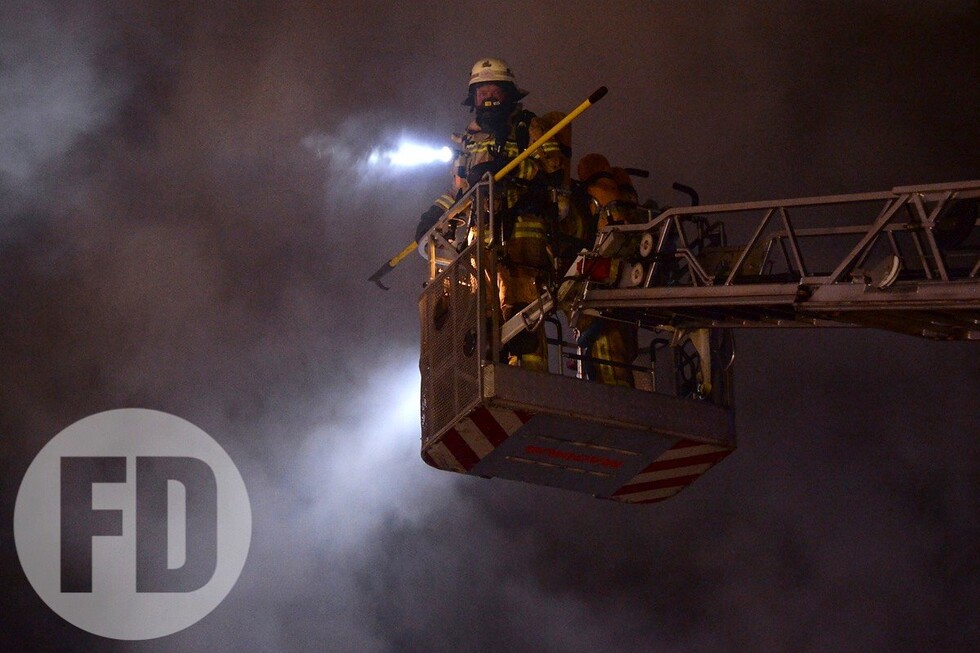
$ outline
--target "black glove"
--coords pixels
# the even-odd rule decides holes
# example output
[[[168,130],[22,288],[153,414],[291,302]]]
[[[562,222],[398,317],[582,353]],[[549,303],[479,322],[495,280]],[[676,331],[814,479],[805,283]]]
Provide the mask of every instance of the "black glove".
[[[415,234],[415,240],[419,242],[439,219],[445,211],[437,205],[433,205],[421,215]]]
[[[495,158],[486,162],[475,165],[470,170],[467,176],[467,183],[472,186],[479,182],[486,173],[489,172],[494,175],[502,169],[509,161],[503,158]]]

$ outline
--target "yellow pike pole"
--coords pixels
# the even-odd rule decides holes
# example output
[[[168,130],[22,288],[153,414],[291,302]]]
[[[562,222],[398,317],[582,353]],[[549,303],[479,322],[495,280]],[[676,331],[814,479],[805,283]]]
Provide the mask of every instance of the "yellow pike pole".
[[[386,290],[390,289],[381,283],[380,279],[389,272],[413,251],[417,249],[418,244],[413,240],[410,244],[380,267],[376,272],[369,277],[369,280],[375,282],[381,289]]]
[[[590,96],[527,148],[494,175],[493,180],[496,184],[501,181],[522,162],[586,110],[605,96],[608,91],[607,87],[603,86],[593,92]],[[413,251],[419,246],[413,241],[379,268],[369,279],[385,290],[390,289],[381,283],[380,279],[388,273]]]

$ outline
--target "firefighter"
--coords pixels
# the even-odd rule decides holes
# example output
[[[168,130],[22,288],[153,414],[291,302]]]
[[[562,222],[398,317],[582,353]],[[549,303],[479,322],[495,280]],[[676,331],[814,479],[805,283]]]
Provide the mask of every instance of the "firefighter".
[[[420,239],[450,206],[487,173],[495,174],[531,144],[533,134],[543,134],[548,128],[543,120],[523,108],[520,101],[528,92],[518,87],[513,72],[504,60],[487,57],[476,62],[471,71],[467,96],[463,103],[475,114],[464,133],[453,135],[458,153],[452,167],[453,181],[450,191],[439,197],[421,217],[415,239]],[[568,178],[570,149],[564,152],[560,137],[545,144],[521,163],[510,176],[498,201],[496,214],[503,218],[505,242],[498,266],[498,284],[501,313],[505,322],[538,297],[552,268],[548,250],[548,221],[552,208],[547,187],[561,184]],[[540,325],[533,333],[523,332],[509,343],[509,363],[537,371],[548,371],[544,328]]]
[[[638,354],[638,334],[635,326],[595,316],[583,315],[578,322],[579,336],[576,342],[583,352],[583,368],[586,378],[606,384],[634,388],[633,371],[628,367]],[[638,197],[628,174],[621,168],[613,168],[604,155],[593,153],[585,156],[580,160],[577,169],[580,181],[591,199],[591,213],[598,230],[608,225],[625,223],[633,221]]]

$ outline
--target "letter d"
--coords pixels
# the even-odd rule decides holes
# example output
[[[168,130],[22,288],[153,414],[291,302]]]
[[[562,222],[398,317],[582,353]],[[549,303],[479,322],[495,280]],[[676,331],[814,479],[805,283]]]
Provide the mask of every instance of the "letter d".
[[[191,592],[204,586],[212,579],[217,563],[217,495],[215,474],[208,464],[198,458],[159,456],[139,456],[136,461],[136,592]],[[185,528],[183,565],[173,569],[168,567],[168,545],[178,544],[168,537],[168,509],[168,484],[172,480],[184,486],[185,506]]]

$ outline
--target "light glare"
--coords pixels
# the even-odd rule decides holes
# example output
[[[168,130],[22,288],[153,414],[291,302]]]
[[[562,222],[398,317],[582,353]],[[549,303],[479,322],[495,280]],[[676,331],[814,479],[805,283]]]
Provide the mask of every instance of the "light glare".
[[[452,158],[452,150],[448,147],[438,148],[406,141],[402,141],[396,149],[379,153],[373,153],[369,160],[373,163],[380,163],[382,160],[393,166],[404,167],[411,167],[436,163],[448,163]]]

